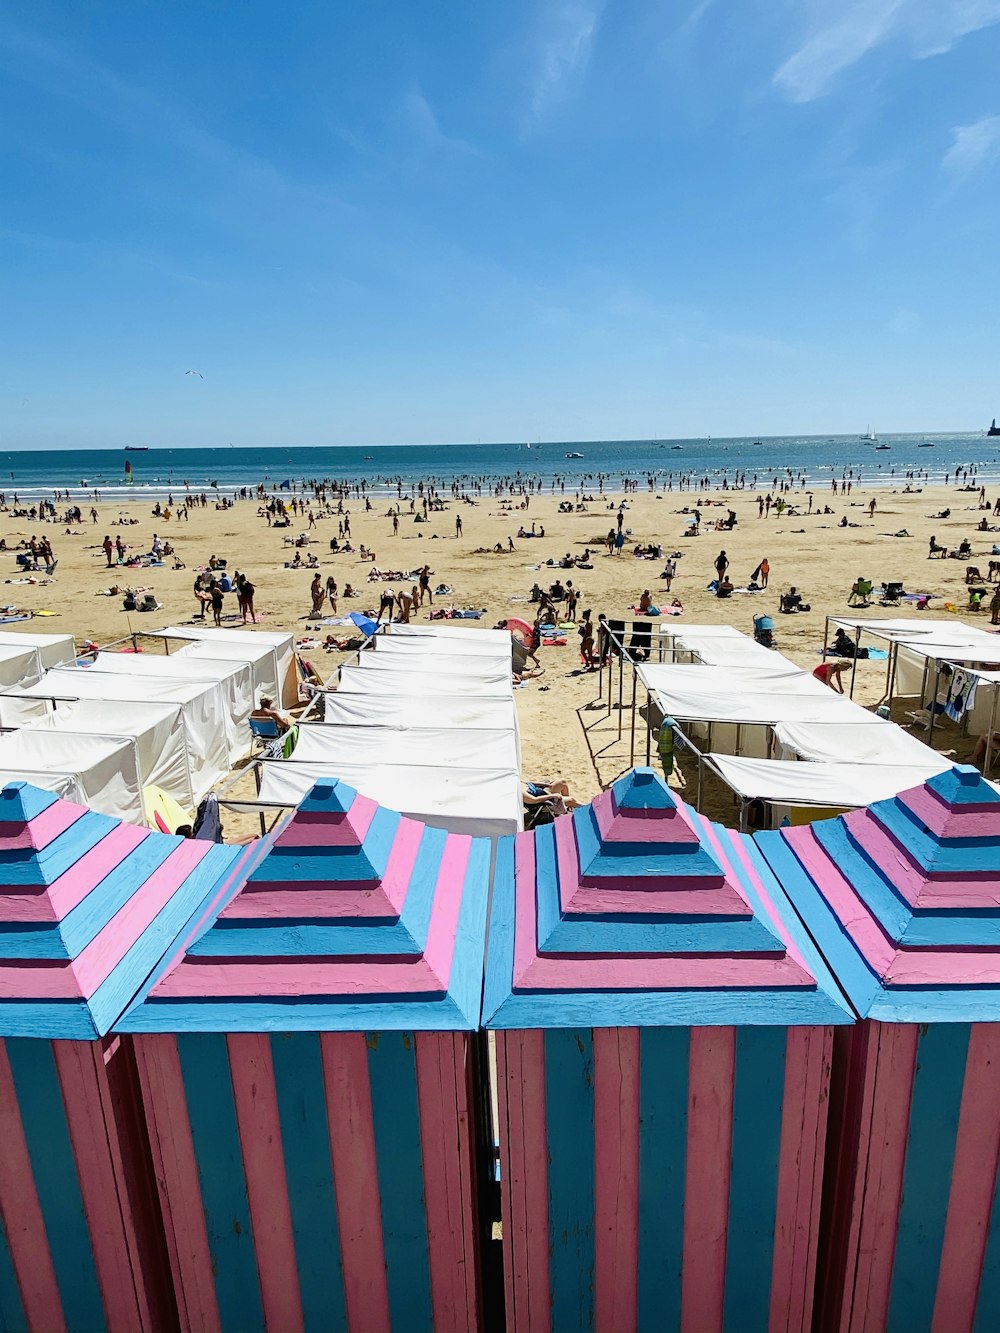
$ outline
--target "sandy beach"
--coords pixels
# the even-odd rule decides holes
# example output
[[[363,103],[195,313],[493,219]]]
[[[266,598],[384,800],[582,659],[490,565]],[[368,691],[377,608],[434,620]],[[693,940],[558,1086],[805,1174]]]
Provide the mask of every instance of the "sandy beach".
[[[909,494],[884,488],[856,488],[849,498],[813,490],[811,515],[806,491],[790,496],[799,512],[758,516],[758,491],[611,494],[587,503],[584,512],[559,513],[562,496],[532,496],[528,509],[503,509],[499,500],[484,498],[477,504],[451,501],[425,523],[415,523],[405,498],[396,536],[386,500],[348,504],[353,546],[374,549],[376,568],[409,572],[429,564],[432,586],[448,585],[454,592],[434,599],[435,606],[476,608],[484,629],[507,617],[531,618],[530,589],[570,578],[581,592],[578,608],[629,620],[643,590],[650,589],[654,606],[678,598],[685,608],[677,623],[726,623],[750,633],[754,614],[773,614],[780,651],[809,670],[819,662],[825,615],[844,610],[855,578],[903,582],[907,592],[932,594],[926,616],[956,615],[983,626],[990,614],[967,612],[966,563],[986,573],[996,534],[976,530],[987,512],[978,508],[978,493],[950,486]],[[3,514],[0,531],[7,545],[4,604],[51,615],[7,626],[65,632],[105,646],[136,632],[191,620],[196,608],[192,587],[196,573],[214,554],[248,575],[256,587],[256,608],[260,625],[306,635],[313,570],[286,568],[295,551],[283,540],[308,531],[308,519],[294,519],[290,529],[270,528],[253,500],[220,510],[211,502],[184,522],[152,515],[149,505],[96,504],[98,519],[71,526]],[[573,634],[566,647],[541,649],[544,673],[516,691],[522,726],[524,777],[560,776],[585,800],[627,766],[627,747],[617,743],[617,717],[594,705],[598,679],[582,671]],[[372,562],[328,549],[345,515],[324,515],[315,504],[316,524],[302,558],[315,551],[323,581],[332,574],[340,589],[351,583],[359,595],[339,602],[339,612],[377,610],[382,587],[402,588],[410,581],[368,582]],[[149,551],[155,533],[172,544],[182,568],[107,568],[102,541],[120,535],[132,551]],[[48,536],[59,564],[51,581],[25,582],[15,566],[14,547],[31,537]],[[736,589],[743,588],[764,556],[771,566],[768,589],[720,600],[708,590],[717,555],[725,549]],[[111,586],[153,591],[163,610],[144,614],[124,612],[121,593],[102,595]],[[665,561],[634,558],[634,544],[659,543],[665,555],[681,553],[669,596],[659,576]],[[885,672],[877,662],[859,664],[856,699],[873,703],[881,694]],[[627,542],[621,555],[608,555],[605,543],[624,497]],[[974,552],[969,560],[927,559],[930,537],[952,550],[966,537]],[[813,609],[808,613],[778,616],[779,595],[794,584]],[[323,678],[332,677],[346,653],[307,652]],[[590,549],[593,569],[559,570],[558,560]],[[875,602],[868,616],[916,615],[914,602],[883,610]],[[690,509],[698,505],[702,515],[700,536],[686,536]],[[225,597],[224,624],[240,624],[232,594]],[[719,532],[713,526],[732,509],[738,518],[735,530]],[[517,537],[533,523],[545,536]],[[425,621],[430,609],[426,604],[413,618]]]

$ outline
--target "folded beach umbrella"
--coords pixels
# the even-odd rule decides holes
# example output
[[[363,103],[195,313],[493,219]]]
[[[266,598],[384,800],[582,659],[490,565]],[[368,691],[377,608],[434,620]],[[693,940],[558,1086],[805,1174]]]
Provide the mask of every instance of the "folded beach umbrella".
[[[446,833],[392,813],[333,779],[318,782],[273,839],[239,893],[205,919],[118,1027],[132,1038],[152,1140],[165,1231],[184,1240],[170,1252],[174,1285],[187,1328],[478,1328],[480,1324],[475,1145],[472,1128],[485,1115],[486,1093],[475,1072],[491,843]]]
[[[347,615],[346,620],[350,621],[368,637],[374,634],[377,628],[377,624],[368,617],[358,612],[352,612]]]
[[[1000,1194],[996,1167],[1000,1158],[1000,792],[971,767],[956,767],[892,798],[832,820],[756,836],[758,843],[863,1021],[836,1045],[831,1145],[837,1161],[837,1188],[824,1199],[824,1223],[829,1237],[820,1282],[821,1329],[938,1328],[959,1331],[1000,1326]]]
[[[243,851],[170,837],[109,818],[24,784],[13,784],[0,791],[0,1171],[2,1318],[4,1328],[125,1330],[172,1327],[176,1321],[158,1224],[151,1225],[142,1201],[155,1195],[130,1053],[117,1041],[101,1040],[187,923],[237,870]]]
[[[833,1026],[852,1022],[847,1004],[756,848],[747,838],[714,824],[684,805],[652,769],[636,769],[586,807],[498,844],[484,1000],[484,1025],[496,1029],[500,1121],[500,1161],[508,1330],[530,1327],[809,1329],[811,1318]]]

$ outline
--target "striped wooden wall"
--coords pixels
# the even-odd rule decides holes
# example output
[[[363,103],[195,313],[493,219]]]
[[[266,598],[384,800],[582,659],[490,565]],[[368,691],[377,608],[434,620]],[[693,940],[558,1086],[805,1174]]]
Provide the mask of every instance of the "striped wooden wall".
[[[193,1333],[335,1331],[350,1333],[465,1333],[480,1327],[471,1077],[471,1035],[463,1033],[354,1032],[137,1035],[135,1042],[182,1328]]]
[[[520,1030],[497,1034],[507,1328],[522,1333],[592,1329],[602,1333],[638,1333],[808,1330],[812,1318],[832,1027],[729,1027]]]
[[[17,1037],[0,1041],[0,1327],[7,1333],[74,1333],[135,1333],[136,1329],[156,1333],[177,1326],[158,1209],[150,1206],[154,1189],[148,1159],[141,1150],[142,1126],[128,1117],[128,1054],[118,1042],[48,1041]]]
[[[887,1024],[868,1021],[844,1036],[845,1091],[831,1112],[837,1161],[828,1198],[824,1202],[824,1256],[820,1276],[817,1333],[896,1333],[987,1333],[1000,1327],[1000,1194],[997,1189],[997,1167],[1000,1156],[1000,1024]]]

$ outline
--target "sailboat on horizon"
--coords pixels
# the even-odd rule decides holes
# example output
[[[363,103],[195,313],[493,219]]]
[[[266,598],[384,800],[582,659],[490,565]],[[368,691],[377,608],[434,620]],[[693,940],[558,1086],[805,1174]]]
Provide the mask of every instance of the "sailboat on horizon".
[[[870,423],[866,429],[866,434],[862,438],[865,442],[874,443],[877,441],[877,437],[871,428]]]

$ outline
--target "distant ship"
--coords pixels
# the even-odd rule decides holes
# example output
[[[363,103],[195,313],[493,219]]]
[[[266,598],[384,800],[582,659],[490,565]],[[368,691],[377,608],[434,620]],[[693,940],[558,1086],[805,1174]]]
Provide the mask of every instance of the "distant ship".
[[[565,457],[569,459],[581,459],[585,456],[581,453],[577,452],[570,452],[566,453]]]
[[[149,451],[149,446],[124,446],[124,452],[144,452]]]
[[[992,437],[1000,436],[1000,429],[997,425],[996,418],[994,418],[990,427],[987,432],[987,436]]]
[[[921,442],[917,447],[923,448],[930,447],[935,447],[934,442]]]
[[[877,438],[870,426],[867,427],[866,434],[861,438],[865,441],[874,443]]]
[[[891,446],[884,444],[879,444],[874,448],[878,451],[883,451],[890,450]]]

